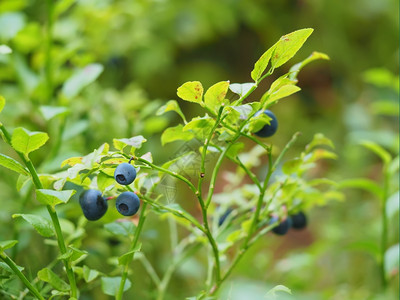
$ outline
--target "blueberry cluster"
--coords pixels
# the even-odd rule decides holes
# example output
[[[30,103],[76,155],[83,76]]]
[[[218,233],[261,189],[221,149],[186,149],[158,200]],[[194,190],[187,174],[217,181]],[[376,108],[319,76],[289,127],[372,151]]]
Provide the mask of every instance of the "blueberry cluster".
[[[278,235],[283,235],[287,233],[290,228],[292,228],[298,230],[305,228],[307,224],[307,220],[306,215],[302,212],[301,211],[296,214],[291,215],[279,223],[279,221],[278,217],[274,216],[270,219],[269,224],[271,225],[277,223],[278,223],[279,224],[273,228],[272,232]]]
[[[79,202],[84,215],[88,220],[93,221],[100,219],[106,212],[108,208],[107,199],[103,197],[100,191],[91,189],[85,191],[80,195]],[[119,213],[125,216],[131,216],[136,214],[140,206],[140,201],[138,196],[132,192],[124,192],[118,196],[116,200],[116,207]],[[136,169],[129,163],[122,163],[115,168],[114,177],[117,182],[122,185],[129,185],[136,179]]]

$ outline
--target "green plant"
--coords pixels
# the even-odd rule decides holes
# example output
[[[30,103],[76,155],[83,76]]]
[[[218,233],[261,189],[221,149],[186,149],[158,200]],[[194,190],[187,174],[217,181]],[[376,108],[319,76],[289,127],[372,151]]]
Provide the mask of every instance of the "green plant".
[[[16,244],[15,240],[2,242],[1,258],[20,279],[34,296],[40,299],[68,295],[73,299],[79,297],[79,287],[83,288],[92,281],[100,281],[104,293],[122,300],[123,293],[131,287],[130,275],[133,279],[131,264],[134,258],[139,256],[157,291],[156,299],[164,299],[172,275],[182,262],[200,249],[204,249],[207,271],[205,283],[193,299],[215,299],[221,287],[250,248],[277,225],[269,223],[270,215],[276,215],[279,220],[290,220],[290,214],[322,204],[331,199],[341,199],[342,195],[331,180],[320,178],[313,179],[305,174],[321,159],[337,157],[329,148],[333,148],[332,142],[321,134],[316,134],[299,156],[284,162],[284,156],[301,135],[296,132],[283,149],[275,150],[274,145],[260,140],[251,133],[272,125],[273,119],[265,113],[257,114],[258,111],[265,111],[282,99],[299,91],[297,84],[297,75],[304,66],[317,59],[329,59],[325,54],[314,52],[307,58],[294,66],[285,74],[276,79],[260,99],[249,101],[250,96],[263,80],[293,57],[314,30],[307,28],[287,34],[263,54],[255,64],[251,76],[253,82],[240,84],[224,81],[216,83],[205,92],[201,83],[197,81],[186,82],[176,90],[180,99],[199,105],[206,113],[188,121],[177,101],[171,100],[157,110],[157,116],[174,110],[182,119],[183,123],[166,129],[161,136],[161,143],[198,141],[195,149],[187,149],[160,166],[154,162],[150,152],[144,154],[139,151],[146,140],[143,135],[113,140],[113,151],[107,142],[87,155],[69,158],[62,163],[62,167],[70,166],[52,174],[38,174],[30,158],[30,153],[44,145],[48,139],[48,134],[41,132],[32,132],[22,128],[13,129],[12,136],[3,124],[0,125],[4,141],[14,149],[23,163],[2,154],[0,164],[20,174],[19,185],[32,181],[37,200],[47,208],[51,220],[36,214],[16,214],[34,227],[38,233],[47,238],[55,236],[58,243],[48,242],[58,248],[59,254],[51,264],[37,273],[37,280],[30,282],[5,252]],[[129,248],[110,262],[111,268],[109,272],[98,271],[84,262],[90,253],[80,247],[84,238],[86,221],[79,217],[70,225],[75,229],[63,232],[56,208],[64,206],[79,188],[99,190],[95,196],[111,200],[117,196],[117,208],[124,215],[134,215],[139,207],[138,199],[143,201],[137,223],[129,219],[117,220],[110,209],[103,218],[111,222],[104,227],[116,237],[121,237],[121,229],[129,240]],[[142,245],[139,241],[147,218],[154,214],[171,220],[171,241],[174,251],[174,256],[163,277],[159,277],[154,267],[141,251]],[[175,189],[178,183],[192,193],[187,201],[197,201],[198,209],[186,210],[173,196],[171,200],[162,188],[168,187]],[[226,159],[230,161],[238,168],[230,177],[227,187],[221,192],[216,192],[218,176]],[[118,177],[121,168],[128,165],[138,172],[136,181],[115,181],[114,176]],[[57,274],[53,269],[61,259],[69,282],[64,281],[62,273]],[[224,215],[219,214],[235,206],[230,217],[226,215],[224,222],[219,222]],[[120,203],[124,195],[131,195],[135,203]],[[180,241],[175,226],[177,222],[183,229]],[[103,210],[88,219],[97,219],[103,215]],[[250,180],[249,184],[240,184],[245,176]],[[86,191],[81,201],[91,200]],[[266,173],[255,174],[258,167]],[[245,144],[242,140],[249,141],[253,146]],[[227,252],[235,254],[228,259]],[[44,287],[37,282],[46,282]],[[6,101],[2,98],[2,109]],[[130,211],[125,214],[125,206]]]

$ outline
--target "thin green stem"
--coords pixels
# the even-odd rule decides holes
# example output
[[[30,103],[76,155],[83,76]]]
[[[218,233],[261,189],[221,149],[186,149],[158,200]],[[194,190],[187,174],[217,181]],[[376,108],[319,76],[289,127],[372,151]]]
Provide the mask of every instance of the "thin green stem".
[[[7,264],[20,279],[29,290],[36,298],[40,300],[44,300],[44,298],[40,293],[30,282],[25,276],[18,268],[14,261],[9,258],[6,253],[2,252],[0,254],[0,258]]]
[[[65,254],[67,252],[64,239],[57,214],[54,208],[48,205],[47,204],[47,209],[52,220],[54,227],[56,231],[56,235],[59,248],[61,254]],[[18,151],[16,151],[25,165],[29,171],[36,189],[43,189],[43,186],[41,182],[37,172],[31,160],[22,153]],[[65,266],[68,279],[70,284],[71,290],[71,297],[77,298],[78,293],[76,283],[75,276],[71,266],[67,258],[63,260]],[[7,143],[11,146],[11,137],[5,127],[1,123],[0,128],[1,132],[2,131]]]
[[[381,209],[382,219],[382,228],[380,256],[381,256],[381,276],[382,284],[384,291],[387,287],[387,281],[385,269],[385,255],[387,247],[388,231],[388,218],[386,209],[386,205],[389,194],[389,185],[390,175],[387,169],[387,166],[385,166],[383,171],[384,175],[384,179],[382,199],[382,205]]]
[[[146,212],[147,204],[148,203],[144,202],[142,208],[139,218],[139,222],[137,227],[135,231],[134,238],[129,251],[132,251],[136,248],[138,241],[140,235],[146,218]],[[118,292],[115,297],[116,300],[121,300],[123,295],[124,289],[124,288],[128,274],[129,269],[129,265],[133,259],[134,257],[134,253],[132,253],[131,259],[127,259],[124,266],[124,270],[122,275],[120,285],[118,291]]]
[[[281,161],[286,153],[292,146],[294,144],[301,134],[300,132],[296,132],[292,137],[290,141],[286,144],[283,150],[282,150],[277,158],[274,163],[272,169],[275,170],[278,165]]]
[[[196,188],[189,180],[175,172],[169,170],[158,166],[142,158],[138,157],[134,157],[134,161],[135,160],[139,161],[149,166],[154,169],[170,175],[180,180],[186,184],[197,196],[198,194],[198,192]]]

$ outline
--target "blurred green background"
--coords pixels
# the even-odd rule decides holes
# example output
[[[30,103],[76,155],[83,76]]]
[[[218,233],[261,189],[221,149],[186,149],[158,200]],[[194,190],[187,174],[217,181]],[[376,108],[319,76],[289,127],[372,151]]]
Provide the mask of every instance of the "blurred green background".
[[[163,129],[180,121],[174,114],[155,116],[156,109],[168,100],[177,99],[176,88],[186,81],[200,80],[206,88],[223,79],[239,83],[251,81],[250,72],[259,56],[283,35],[301,28],[312,27],[315,31],[299,53],[269,79],[251,96],[251,101],[259,98],[273,80],[314,51],[326,52],[332,60],[313,63],[302,70],[298,79],[302,92],[282,101],[272,108],[280,123],[279,131],[270,141],[281,148],[296,131],[302,131],[302,137],[289,155],[296,156],[316,132],[322,132],[335,142],[338,160],[318,165],[315,176],[324,176],[336,180],[365,177],[382,184],[382,164],[378,158],[357,144],[361,140],[375,141],[397,157],[399,150],[399,79],[399,3],[395,0],[322,1],[318,0],[220,0],[152,0],[54,0],[52,23],[48,22],[47,0],[1,0],[0,5],[0,43],[12,48],[12,54],[0,54],[0,92],[7,100],[6,109],[2,112],[1,121],[9,127],[24,126],[29,129],[49,132],[50,140],[47,146],[34,153],[33,160],[42,173],[57,171],[65,158],[89,153],[105,142],[141,134],[149,140],[143,152],[151,151],[156,163],[161,163],[173,156],[180,145],[171,144],[162,150],[159,137]],[[309,214],[310,225],[306,231],[279,238],[269,235],[250,252],[233,273],[221,295],[221,299],[261,299],[269,287],[282,284],[292,289],[293,295],[288,299],[398,299],[399,287],[398,262],[399,218],[398,209],[398,175],[391,183],[391,200],[388,247],[393,246],[388,269],[389,286],[385,292],[382,288],[377,260],[381,234],[380,203],[372,194],[359,190],[346,190],[346,200],[312,210]],[[28,190],[16,191],[15,184],[18,177],[1,168],[0,195],[3,204],[0,213],[0,239],[10,239],[20,230],[22,239],[15,254],[16,260],[33,274],[49,260],[40,249],[44,240],[21,224],[13,225],[11,214],[37,208]],[[173,278],[168,294],[170,299],[182,299],[195,293],[204,277],[205,268],[203,262],[193,257],[184,264]],[[162,228],[165,222],[153,217],[145,227],[143,248],[161,274],[170,255],[168,237]],[[87,263],[100,270],[108,271],[101,258],[126,250],[126,245],[111,246],[101,228],[93,224],[82,248],[92,249]],[[152,283],[139,263],[134,263],[134,283],[130,293],[138,299],[152,299]],[[77,94],[68,94],[64,84],[72,75],[89,64],[93,64],[86,76],[100,75],[96,81],[86,86]],[[47,120],[42,112],[45,105],[69,107],[68,115]],[[82,299],[104,299],[100,289],[91,286],[92,291],[83,291]],[[194,104],[182,103],[182,109],[187,116],[202,114]],[[12,157],[16,155],[2,142],[0,151]],[[50,27],[52,34],[51,46],[47,34]]]

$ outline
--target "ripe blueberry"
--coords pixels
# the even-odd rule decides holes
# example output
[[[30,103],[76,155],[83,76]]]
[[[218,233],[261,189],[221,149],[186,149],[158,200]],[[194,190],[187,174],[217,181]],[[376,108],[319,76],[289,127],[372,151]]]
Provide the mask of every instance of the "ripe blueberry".
[[[80,195],[79,202],[82,209],[84,215],[88,220],[92,221],[100,219],[106,212],[108,207],[107,201],[102,195],[100,191],[91,189],[85,191]]]
[[[292,225],[292,221],[290,217],[288,217],[277,226],[272,229],[273,232],[278,235],[282,235],[286,234]],[[270,226],[271,225],[279,221],[278,217],[274,217],[273,216],[269,222]]]
[[[276,130],[277,132],[278,124],[277,119],[273,112],[269,110],[265,110],[264,113],[265,114],[271,118],[270,123],[271,124],[266,124],[262,129],[254,133],[258,136],[261,137],[270,137],[275,134]],[[262,111],[258,111],[255,115],[256,116],[260,115]]]
[[[125,216],[131,216],[135,214],[136,214],[139,209],[140,205],[140,201],[138,197],[135,193],[131,192],[124,192],[118,196],[116,202],[116,207],[119,213]]]
[[[307,224],[307,220],[306,215],[302,212],[298,212],[297,214],[291,215],[292,223],[292,227],[297,230],[305,228]]]
[[[128,185],[130,184],[135,180],[136,176],[136,170],[131,164],[127,163],[123,163],[119,165],[118,165],[114,173],[114,177],[117,182],[122,185]]]
[[[233,210],[232,208],[228,208],[220,217],[218,221],[218,225],[221,226],[229,215],[230,215]]]

